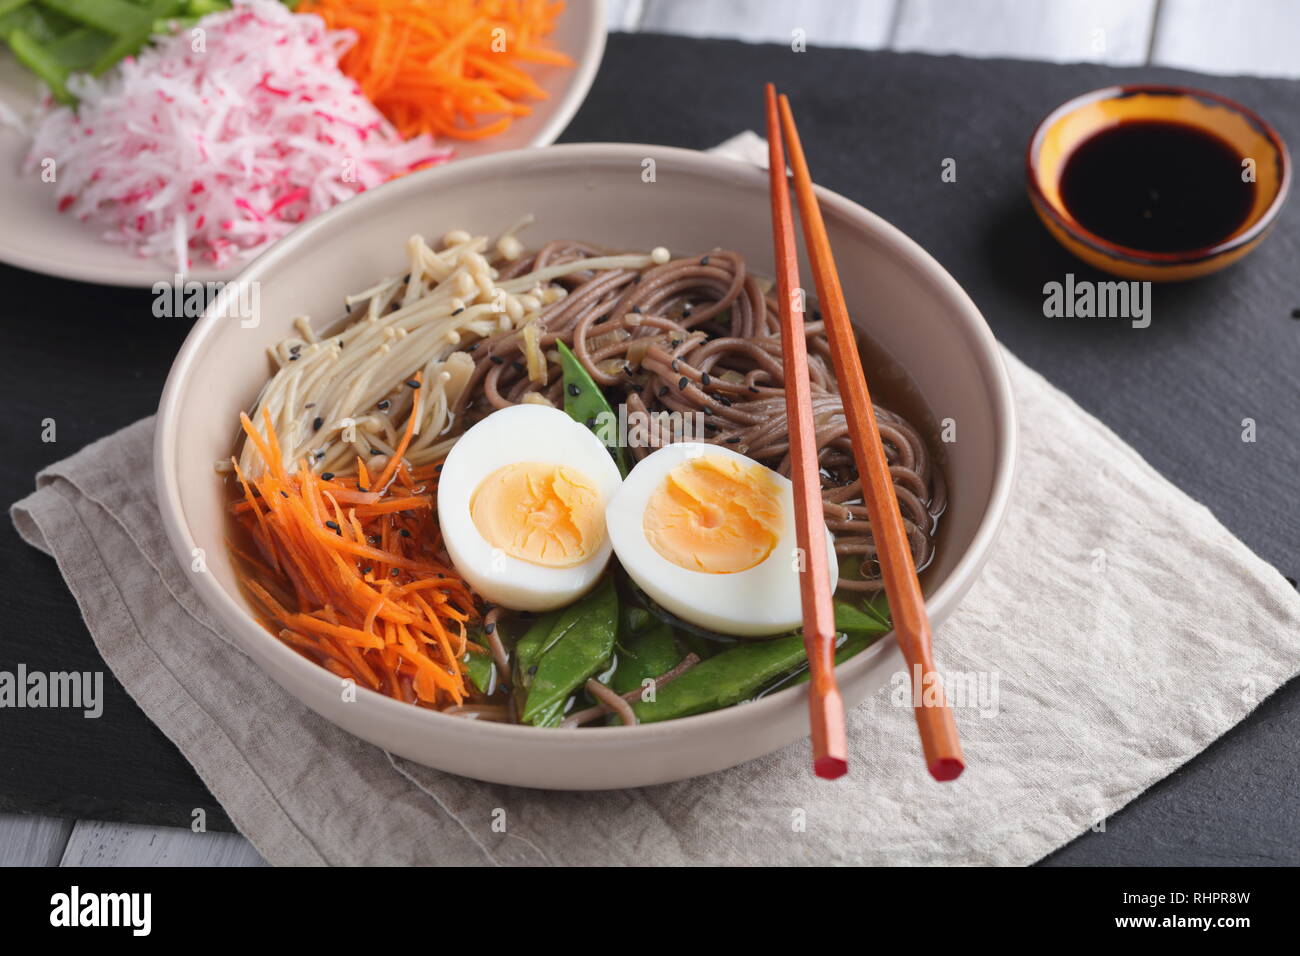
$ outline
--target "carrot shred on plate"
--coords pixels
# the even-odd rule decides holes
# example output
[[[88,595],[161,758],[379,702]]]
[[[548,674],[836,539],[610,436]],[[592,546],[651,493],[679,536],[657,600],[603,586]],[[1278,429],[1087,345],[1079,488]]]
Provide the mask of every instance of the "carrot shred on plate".
[[[478,140],[504,132],[515,118],[532,112],[524,99],[541,100],[548,95],[524,67],[529,64],[569,67],[574,63],[567,55],[541,45],[565,9],[563,0],[305,0],[298,12],[319,14],[330,28],[354,30],[359,42],[345,53],[339,65],[406,138],[426,133],[464,140]]]
[[[292,472],[285,467],[269,415],[264,411],[262,431],[241,415],[244,431],[266,466],[257,478],[235,469],[242,495],[231,510],[257,550],[231,548],[240,565],[239,578],[269,631],[299,652],[337,675],[397,699],[438,709],[465,701],[470,695],[461,660],[468,645],[467,623],[478,616],[473,593],[444,556],[433,505],[439,466],[422,467],[418,487],[402,457],[412,434],[411,427],[374,486],[360,461],[358,476],[323,477],[312,473],[305,462]]]

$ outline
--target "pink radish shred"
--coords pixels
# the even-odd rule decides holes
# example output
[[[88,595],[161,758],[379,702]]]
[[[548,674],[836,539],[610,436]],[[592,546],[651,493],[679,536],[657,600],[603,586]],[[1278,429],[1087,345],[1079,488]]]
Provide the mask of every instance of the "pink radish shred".
[[[338,58],[356,41],[352,31],[328,31],[319,16],[294,14],[274,0],[239,0],[232,10],[203,17],[197,28],[162,38],[103,77],[75,76],[70,83],[80,102],[77,108],[47,106],[37,123],[28,167],[54,159],[57,207],[102,229],[105,240],[121,243],[143,257],[176,260],[177,272],[185,273],[195,260],[218,268],[253,255],[306,219],[356,194],[416,168],[445,161],[451,154],[424,135],[405,141],[338,66]]]

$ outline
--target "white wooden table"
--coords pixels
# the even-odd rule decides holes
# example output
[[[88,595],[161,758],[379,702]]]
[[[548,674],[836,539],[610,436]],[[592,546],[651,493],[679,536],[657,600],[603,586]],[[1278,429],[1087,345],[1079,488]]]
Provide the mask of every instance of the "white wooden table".
[[[733,38],[747,41],[789,43],[798,29],[810,47],[818,45],[1133,65],[1156,64],[1224,74],[1246,73],[1300,78],[1300,0],[609,0],[610,30]],[[265,865],[253,847],[239,835],[9,814],[0,816],[0,865]]]

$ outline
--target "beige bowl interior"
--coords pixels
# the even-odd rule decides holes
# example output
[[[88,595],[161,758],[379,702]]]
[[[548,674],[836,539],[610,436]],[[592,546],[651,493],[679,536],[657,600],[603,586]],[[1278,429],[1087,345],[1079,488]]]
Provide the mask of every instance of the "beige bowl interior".
[[[260,323],[254,328],[210,314],[199,321],[176,362],[160,410],[156,462],[164,521],[187,567],[193,547],[204,548],[208,571],[194,574],[196,587],[238,641],[274,678],[318,712],[367,740],[436,768],[517,785],[587,789],[655,783],[721,769],[787,744],[805,733],[804,690],[795,688],[738,708],[662,724],[563,732],[469,722],[403,705],[364,690],[358,702],[341,705],[338,680],[280,644],[250,620],[222,541],[226,530],[222,484],[212,463],[229,456],[236,439],[238,413],[249,408],[270,372],[265,352],[304,313],[321,329],[340,320],[343,296],[403,270],[403,244],[415,232],[434,238],[453,228],[493,235],[529,212],[538,220],[524,235],[534,244],[556,237],[579,238],[618,250],[667,246],[676,254],[702,253],[719,246],[741,251],[755,270],[772,273],[766,173],[731,160],[662,147],[605,144],[565,146],[498,155],[415,174],[350,202],[292,234],[248,268],[241,279],[260,284]],[[947,448],[951,495],[943,548],[930,579],[929,609],[936,624],[947,616],[972,582],[994,536],[1009,494],[1014,452],[1014,419],[1006,376],[992,335],[965,293],[926,253],[888,224],[839,196],[823,192],[823,206],[852,315],[911,374],[936,417],[956,420],[958,440]],[[840,668],[839,675],[849,706],[884,683],[900,661],[891,638]],[[653,160],[654,182],[642,179]]]

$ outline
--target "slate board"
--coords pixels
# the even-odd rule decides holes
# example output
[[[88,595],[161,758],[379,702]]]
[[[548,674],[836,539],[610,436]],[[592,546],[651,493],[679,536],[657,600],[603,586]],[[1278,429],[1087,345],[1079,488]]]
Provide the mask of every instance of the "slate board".
[[[743,129],[762,129],[760,83],[774,79],[794,102],[816,179],[894,222],[934,254],[968,290],[1004,343],[1133,445],[1162,473],[1208,507],[1252,548],[1294,580],[1300,572],[1300,523],[1296,503],[1300,458],[1300,287],[1300,208],[1292,202],[1269,240],[1244,263],[1216,277],[1154,290],[1152,327],[1136,331],[1120,320],[1043,318],[1041,290],[1045,281],[1097,277],[1058,248],[1035,221],[1025,198],[1022,159],[1026,139],[1041,116],[1071,95],[1116,82],[1155,81],[1203,86],[1241,100],[1272,121],[1290,143],[1300,145],[1300,83],[1280,80],[1211,77],[1177,71],[816,49],[797,54],[784,47],[639,35],[613,35],[593,91],[563,141],[635,141],[704,149]],[[0,306],[0,375],[6,388],[4,477],[11,501],[26,493],[38,468],[152,411],[187,322],[152,318],[149,292],[98,288],[0,267],[5,306]],[[1048,863],[1211,863],[1300,862],[1295,837],[1300,801],[1294,778],[1294,740],[1300,737],[1300,683],[1293,681],[1211,749],[1111,819],[1105,833],[1087,834],[1048,859]],[[229,823],[178,752],[113,685],[99,721],[55,711],[0,711],[0,810],[186,826],[195,807],[207,809],[211,827]],[[0,522],[1,668],[92,669],[102,666],[52,562],[23,545],[8,522]],[[58,420],[58,443],[41,443],[41,420]],[[1258,422],[1258,443],[1241,443],[1241,419]],[[940,163],[957,159],[957,183],[940,181]]]

